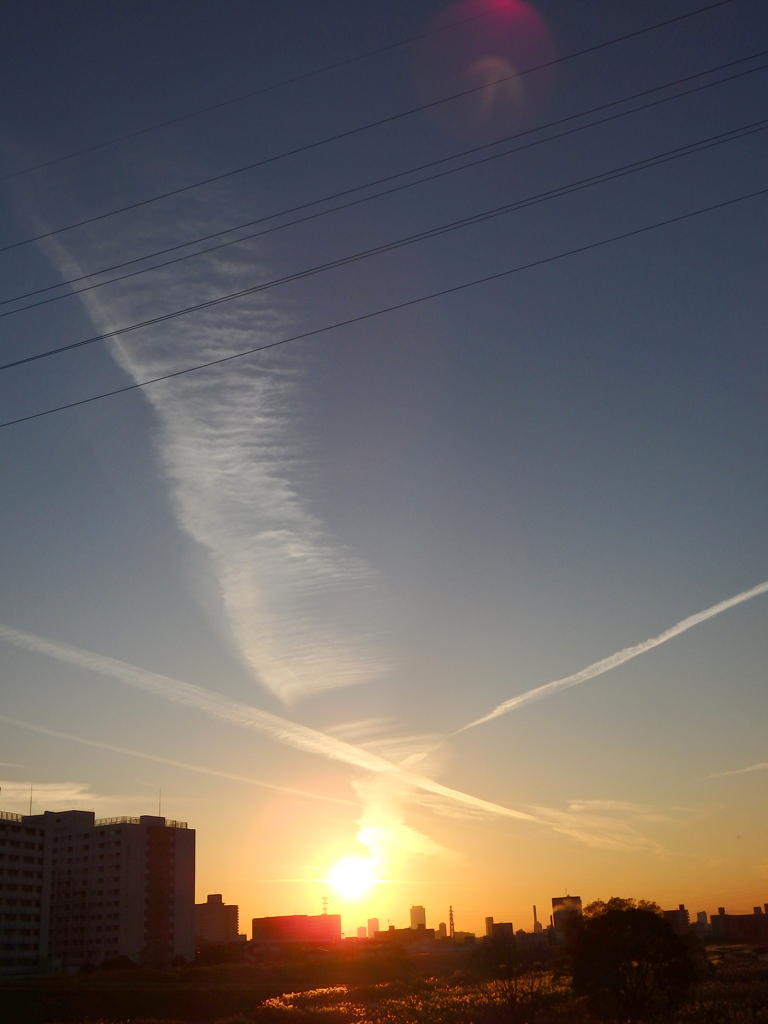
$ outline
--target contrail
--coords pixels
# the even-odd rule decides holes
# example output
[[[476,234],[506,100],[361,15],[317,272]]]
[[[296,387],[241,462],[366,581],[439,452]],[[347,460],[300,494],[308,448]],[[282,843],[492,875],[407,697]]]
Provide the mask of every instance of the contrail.
[[[358,806],[356,801],[302,790],[228,772],[222,771],[150,754],[121,746],[82,737],[12,718],[5,715],[0,715],[0,721],[35,732],[93,747],[130,756],[221,778],[244,783],[292,795],[351,806]]]
[[[721,772],[713,773],[706,777],[707,779],[720,778],[750,773],[757,771],[768,769],[768,761],[742,768]]]
[[[382,757],[326,734],[188,683],[83,649],[28,633],[0,623],[0,637],[20,648],[65,662],[95,673],[114,678],[127,685],[178,704],[200,711],[212,718],[265,734],[286,745],[376,773],[391,772],[410,785],[486,812],[536,823],[540,820],[533,815],[505,807],[444,786],[430,779],[407,772]]]
[[[500,704],[489,713],[465,725],[450,735],[454,736],[525,705],[545,698],[560,690],[579,684],[609,671],[685,632],[694,626],[714,617],[727,610],[762,594],[768,592],[768,580],[758,585],[684,619],[657,636],[630,647],[621,650],[589,666],[574,674],[527,691]]]

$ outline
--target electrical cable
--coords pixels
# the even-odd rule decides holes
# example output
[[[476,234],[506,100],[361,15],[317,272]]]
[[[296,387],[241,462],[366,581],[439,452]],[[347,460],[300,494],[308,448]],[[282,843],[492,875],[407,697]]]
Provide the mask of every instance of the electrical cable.
[[[280,161],[403,119],[417,113],[428,110],[534,72],[548,68],[664,27],[710,9],[734,2],[734,0],[718,0],[718,2],[705,8],[602,42],[533,67],[425,104],[420,105],[374,121],[257,161],[119,208],[97,215],[0,247],[0,254],[61,233],[104,220],[122,213],[128,212],[255,169]]]
[[[264,291],[283,284],[295,282],[329,270],[334,269],[480,223],[600,184],[732,141],[750,136],[768,128],[768,118],[638,161],[508,204],[454,221],[278,278],[229,293],[105,333],[25,357],[0,365],[0,372],[88,346],[92,344],[174,319]]]
[[[260,88],[220,102],[94,145],[89,147],[53,158],[34,166],[18,170],[0,177],[0,182],[42,169],[63,161],[93,152],[190,119],[260,95],[265,94],[396,49],[487,16],[494,11],[485,11],[468,17],[355,56]],[[727,4],[733,0],[720,0],[716,2],[663,23],[659,27],[689,18]]]
[[[39,164],[0,176],[0,182],[21,176],[79,156],[87,154],[223,108],[300,82],[393,50],[431,36],[488,16],[494,11],[487,11],[432,29],[384,46],[340,61],[260,88],[147,127],[93,145],[83,149],[58,156]]]
[[[547,257],[398,303],[305,332],[156,377],[18,418],[0,423],[0,429],[26,422],[121,394],[190,373],[220,365],[245,357],[280,347],[295,341],[304,340],[337,329],[366,321],[385,314],[408,308],[516,274],[606,246],[613,243],[635,237],[752,199],[768,194],[767,187],[693,211],[660,221]],[[110,332],[105,338],[120,332]]]
[[[168,260],[58,295],[1,312],[0,318],[9,316],[147,273],[303,223],[466,170],[636,113],[644,111],[747,76],[756,72],[768,69],[768,64],[762,64],[721,79],[698,86],[568,130],[509,149],[370,195],[320,211]],[[25,293],[0,300],[0,307],[57,289],[195,245],[324,203],[476,153],[490,149],[506,142],[554,127],[726,69],[766,55],[768,49],[746,57],[592,108],[494,142],[473,148],[302,204],[116,264]]]

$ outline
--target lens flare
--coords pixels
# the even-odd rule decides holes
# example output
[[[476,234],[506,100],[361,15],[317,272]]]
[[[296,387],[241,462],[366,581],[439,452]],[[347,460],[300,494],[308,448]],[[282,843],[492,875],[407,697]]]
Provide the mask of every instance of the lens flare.
[[[376,883],[376,875],[372,861],[364,858],[348,857],[337,862],[328,872],[327,881],[339,897],[351,902],[363,899]]]
[[[555,59],[555,50],[549,30],[541,16],[521,0],[460,0],[443,11],[429,26],[433,32],[421,41],[415,53],[414,76],[419,100],[426,105],[463,92],[468,94],[430,108],[429,113],[444,131],[459,138],[476,141],[490,141],[529,127],[550,101],[554,91],[554,68],[545,66]]]

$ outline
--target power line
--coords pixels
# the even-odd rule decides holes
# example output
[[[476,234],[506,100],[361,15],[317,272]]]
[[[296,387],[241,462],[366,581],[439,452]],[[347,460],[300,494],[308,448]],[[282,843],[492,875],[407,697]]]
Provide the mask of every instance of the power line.
[[[36,165],[18,170],[0,177],[0,182],[15,178],[79,156],[87,154],[193,118],[298,83],[407,45],[428,37],[488,16],[494,11],[484,11],[480,13],[398,41],[289,78],[231,98],[146,127],[127,134],[109,139],[80,150],[61,155]]]
[[[445,224],[271,280],[210,299],[105,333],[28,356],[0,365],[0,372],[78,349],[102,341],[264,291],[280,285],[295,282],[326,271],[344,266],[471,226],[600,184],[732,141],[750,136],[768,128],[768,118],[650,157],[520,200]]]
[[[533,67],[425,104],[420,105],[316,141],[207,178],[131,204],[0,247],[0,254],[37,241],[155,203],[254,169],[274,163],[403,119],[417,113],[428,110],[534,72],[548,68],[675,23],[717,7],[734,2],[734,0],[720,0],[712,5],[594,45]]]
[[[9,316],[147,273],[334,213],[532,148],[640,112],[671,102],[766,69],[767,63],[738,72],[733,75],[700,85],[574,128],[509,149],[367,196],[215,245],[74,290],[0,313],[0,318]],[[466,150],[344,190],[340,192],[215,232],[51,285],[1,300],[0,307],[139,263],[306,209],[473,154],[482,152],[508,142],[662,91],[758,58],[768,54],[768,49],[743,58],[612,101],[494,142]]]
[[[597,249],[616,242],[638,236],[755,198],[768,194],[768,187],[683,214],[547,257],[411,299],[296,335],[159,376],[146,381],[136,383],[1,423],[0,429],[57,413],[148,386],[166,380],[233,361],[245,357],[280,347],[295,341],[304,340],[337,329],[366,321],[382,315],[411,307],[425,302],[444,297],[527,270],[553,263],[565,258]]]
[[[97,144],[50,159],[39,164],[0,176],[0,182],[12,179],[107,147],[223,108],[250,98],[254,98],[321,75],[407,45],[428,37],[488,16],[493,11],[485,11],[449,24],[441,26],[334,63],[260,88],[176,117]],[[662,27],[725,5],[733,0],[720,0],[708,6],[695,10],[654,27]]]

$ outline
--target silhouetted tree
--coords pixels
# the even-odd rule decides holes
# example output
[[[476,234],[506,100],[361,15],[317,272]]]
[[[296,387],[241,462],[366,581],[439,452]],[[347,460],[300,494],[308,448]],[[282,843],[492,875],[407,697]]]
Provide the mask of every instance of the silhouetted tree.
[[[573,939],[573,990],[587,997],[593,1010],[603,1018],[624,1021],[641,1021],[669,1011],[681,998],[694,979],[695,969],[686,946],[663,917],[652,911],[634,906],[626,909],[611,909],[587,918]]]
[[[613,896],[607,902],[599,899],[585,906],[583,910],[583,917],[589,918],[598,916],[612,910],[622,910],[635,909],[651,911],[661,916],[662,911],[658,904],[652,901],[623,898]]]
[[[476,955],[475,962],[481,976],[479,988],[481,1004],[485,1009],[488,1018],[501,1024],[533,1024],[538,1013],[545,995],[550,966],[545,962],[548,950],[538,945],[522,942],[517,937],[498,935],[483,943]]]

